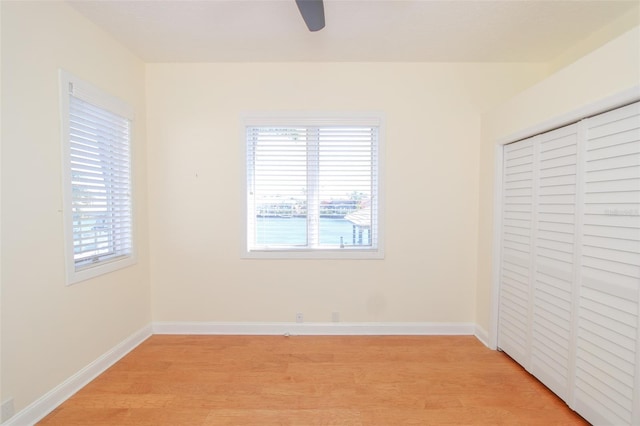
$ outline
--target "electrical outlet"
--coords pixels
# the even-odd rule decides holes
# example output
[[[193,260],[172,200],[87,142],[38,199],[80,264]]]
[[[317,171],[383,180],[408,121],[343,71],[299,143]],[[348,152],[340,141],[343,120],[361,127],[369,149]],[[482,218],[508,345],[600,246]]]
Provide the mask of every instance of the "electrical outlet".
[[[340,316],[339,312],[335,311],[336,312],[332,312],[332,322],[340,322]]]
[[[304,318],[303,313],[296,313],[296,323],[302,323],[304,322]]]

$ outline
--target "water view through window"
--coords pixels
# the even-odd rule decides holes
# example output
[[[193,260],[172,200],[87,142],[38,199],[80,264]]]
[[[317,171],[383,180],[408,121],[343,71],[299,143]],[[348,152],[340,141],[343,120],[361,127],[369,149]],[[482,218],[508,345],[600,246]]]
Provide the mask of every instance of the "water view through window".
[[[267,246],[290,245],[307,245],[307,226],[306,217],[258,217],[256,224],[256,235],[258,244]],[[319,241],[321,245],[327,245],[340,246],[341,242],[344,246],[364,245],[366,246],[371,244],[370,235],[369,231],[360,229],[351,222],[343,218],[331,218],[321,217],[319,224]]]
[[[369,126],[344,125],[340,126],[247,127],[247,211],[248,248],[259,250],[278,250],[299,249],[303,250],[330,249],[354,247],[370,250],[377,245],[377,127]]]

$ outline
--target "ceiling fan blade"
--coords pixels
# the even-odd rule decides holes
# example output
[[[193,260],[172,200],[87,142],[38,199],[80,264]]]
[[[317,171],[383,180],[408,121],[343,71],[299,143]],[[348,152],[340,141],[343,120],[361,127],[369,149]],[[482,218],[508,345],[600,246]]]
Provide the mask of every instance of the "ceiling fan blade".
[[[296,0],[296,3],[301,14],[307,26],[310,31],[318,31],[325,27],[325,21],[323,0]]]

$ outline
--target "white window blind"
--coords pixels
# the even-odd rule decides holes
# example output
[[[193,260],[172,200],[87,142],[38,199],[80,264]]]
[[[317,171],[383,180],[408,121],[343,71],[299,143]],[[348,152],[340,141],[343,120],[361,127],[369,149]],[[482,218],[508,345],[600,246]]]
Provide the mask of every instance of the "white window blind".
[[[322,125],[266,125],[246,127],[247,169],[247,251],[303,251],[324,250],[347,251],[376,251],[379,247],[379,173],[379,126],[347,124],[337,125],[326,124]]]
[[[131,182],[131,139],[132,115],[115,100],[80,81],[67,76],[62,87],[68,92],[63,94],[63,112],[65,151],[65,207],[67,231],[67,253],[70,282],[76,282],[129,264],[133,257]]]

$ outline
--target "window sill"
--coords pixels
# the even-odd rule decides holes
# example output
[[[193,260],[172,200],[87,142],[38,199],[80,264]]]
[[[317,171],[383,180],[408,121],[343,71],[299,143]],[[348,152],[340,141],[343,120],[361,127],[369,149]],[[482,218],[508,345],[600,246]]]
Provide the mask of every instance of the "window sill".
[[[343,260],[379,260],[384,259],[384,252],[381,248],[375,249],[354,249],[350,248],[336,249],[290,249],[285,248],[281,249],[246,250],[241,254],[241,258],[246,259],[320,259]]]
[[[77,270],[72,270],[68,272],[67,281],[67,285],[72,285],[84,281],[109,273],[134,265],[137,261],[134,255],[128,255],[126,256],[120,256],[108,261],[104,261],[92,266],[87,266]]]

